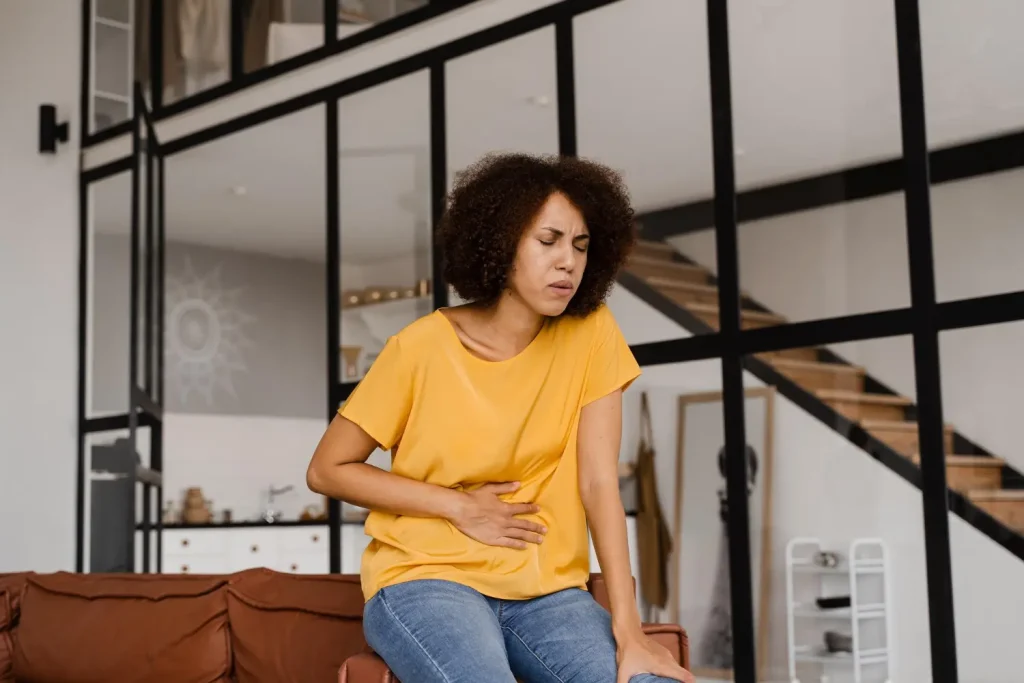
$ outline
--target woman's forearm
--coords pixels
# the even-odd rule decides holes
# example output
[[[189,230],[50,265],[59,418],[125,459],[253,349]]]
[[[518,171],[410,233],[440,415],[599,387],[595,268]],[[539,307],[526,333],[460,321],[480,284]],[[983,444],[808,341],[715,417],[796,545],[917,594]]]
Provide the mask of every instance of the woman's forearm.
[[[407,516],[441,518],[450,520],[456,518],[464,502],[465,495],[460,491],[433,484],[413,480],[362,462],[351,462],[318,469],[311,469],[307,477],[308,486],[317,493],[375,511]]]
[[[641,632],[641,622],[635,596],[632,572],[629,559],[626,518],[616,481],[614,486],[606,483],[594,487],[583,493],[583,502],[603,577],[608,589],[614,632],[617,639],[633,636]]]

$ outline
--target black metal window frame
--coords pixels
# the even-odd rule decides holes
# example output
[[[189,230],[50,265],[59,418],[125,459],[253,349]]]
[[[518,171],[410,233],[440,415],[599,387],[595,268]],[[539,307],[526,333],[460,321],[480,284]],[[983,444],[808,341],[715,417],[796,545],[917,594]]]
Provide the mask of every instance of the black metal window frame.
[[[745,493],[743,371],[760,352],[907,335],[912,337],[919,409],[918,424],[922,455],[920,485],[923,509],[933,681],[943,683],[958,681],[948,515],[958,499],[947,487],[942,444],[942,405],[937,336],[942,331],[1024,320],[1024,290],[941,303],[936,301],[930,213],[930,165],[935,153],[927,147],[918,0],[895,0],[903,158],[853,175],[837,174],[827,185],[827,203],[904,190],[911,289],[911,307],[754,329],[741,329],[737,230],[740,219],[734,167],[727,3],[707,0],[715,198],[701,205],[699,219],[714,224],[717,252],[720,331],[677,339],[636,345],[631,348],[642,367],[718,358],[721,363],[724,408],[730,578],[736,682],[755,683],[756,671],[749,529]],[[415,72],[429,71],[432,218],[436,227],[446,192],[445,64],[450,60],[548,26],[554,26],[560,154],[577,153],[573,44],[573,17],[619,0],[563,0],[542,9],[305,94],[161,144],[163,158],[312,106],[324,105],[326,152],[327,344],[325,365],[328,373],[327,416],[330,420],[355,385],[339,382],[340,263],[341,205],[338,162],[338,100]],[[80,348],[79,549],[82,545],[81,471],[85,430],[85,322],[89,288],[87,242],[88,184],[132,169],[133,159],[125,157],[81,173]],[[945,163],[963,162],[961,171],[943,171],[959,179],[1024,166],[1020,146],[1009,161],[974,163],[984,155],[985,142]],[[762,190],[762,214],[775,203],[774,216],[793,212],[792,204],[815,204],[813,184],[802,189],[784,184],[772,199]],[[341,510],[336,500],[329,507],[330,571],[340,572]],[[434,250],[434,307],[447,305],[447,293]],[[647,229],[641,216],[641,234],[657,237],[663,221],[659,216]],[[1009,550],[1024,560],[1020,540],[998,539]],[[115,427],[128,420],[105,419]]]
[[[223,0],[230,3],[229,41],[230,77],[226,81],[170,103],[163,103],[163,0],[146,0],[151,3],[148,45],[150,57],[147,79],[152,85],[149,106],[151,118],[159,121],[193,109],[259,84],[428,21],[477,1],[473,0],[431,0],[424,6],[393,17],[344,38],[337,36],[337,22],[329,23],[326,18],[337,14],[337,0],[323,0],[323,43],[319,47],[248,73],[243,67],[245,22],[242,0]],[[90,76],[92,64],[92,7],[97,0],[82,0],[82,82],[80,103],[82,148],[89,147],[131,132],[132,123],[130,119],[95,132],[91,131],[91,107]],[[154,59],[152,55],[161,55],[161,59]]]

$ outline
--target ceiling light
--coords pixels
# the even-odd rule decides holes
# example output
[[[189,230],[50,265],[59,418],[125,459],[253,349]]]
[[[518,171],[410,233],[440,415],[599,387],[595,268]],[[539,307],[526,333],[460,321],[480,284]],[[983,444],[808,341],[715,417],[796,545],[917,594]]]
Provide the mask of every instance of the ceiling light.
[[[247,187],[239,185],[231,188],[231,193],[237,196],[245,196],[247,193]]]
[[[536,95],[528,98],[528,102],[536,106],[545,107],[550,104],[550,98],[545,95]]]

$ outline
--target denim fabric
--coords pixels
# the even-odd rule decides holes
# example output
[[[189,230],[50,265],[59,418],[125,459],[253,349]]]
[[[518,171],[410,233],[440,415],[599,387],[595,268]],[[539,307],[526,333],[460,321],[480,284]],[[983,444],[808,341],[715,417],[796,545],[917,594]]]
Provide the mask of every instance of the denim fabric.
[[[608,612],[583,589],[570,589],[526,601],[495,600],[454,582],[439,580],[417,580],[382,588],[365,605],[363,626],[367,641],[403,683],[515,683],[516,679],[529,683],[615,683],[617,673],[615,644]],[[630,683],[671,683],[671,679],[645,674],[632,677]]]

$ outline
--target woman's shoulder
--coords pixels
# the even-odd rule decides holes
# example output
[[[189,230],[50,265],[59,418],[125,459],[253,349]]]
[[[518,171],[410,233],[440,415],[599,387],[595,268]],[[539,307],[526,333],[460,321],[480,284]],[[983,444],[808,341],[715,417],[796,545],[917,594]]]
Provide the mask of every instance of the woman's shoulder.
[[[584,344],[591,344],[607,335],[609,331],[617,329],[617,323],[610,309],[606,303],[602,303],[597,309],[585,316],[560,316],[555,323],[559,333],[567,339],[577,341]]]
[[[416,354],[417,351],[428,352],[440,341],[447,332],[444,326],[448,323],[442,318],[443,314],[436,310],[411,322],[391,337],[391,341],[401,347],[404,355]]]

